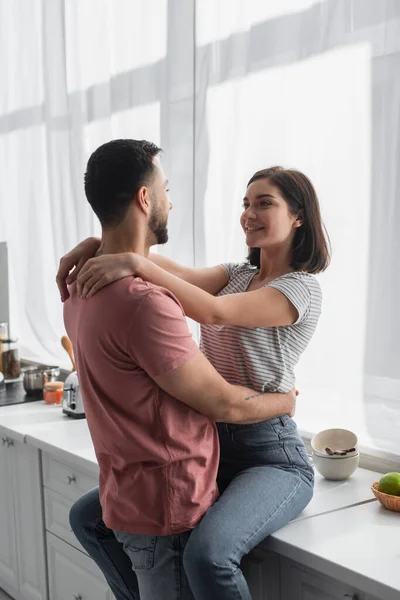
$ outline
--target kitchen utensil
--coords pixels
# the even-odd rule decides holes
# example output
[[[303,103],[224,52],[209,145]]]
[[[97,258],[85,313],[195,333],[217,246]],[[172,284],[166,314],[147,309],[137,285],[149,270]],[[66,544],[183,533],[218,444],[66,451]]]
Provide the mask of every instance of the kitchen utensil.
[[[358,453],[358,440],[356,434],[350,430],[344,429],[333,428],[320,431],[311,439],[311,445],[314,455],[330,458],[332,460],[338,460],[344,457],[342,453],[344,450],[346,457],[356,456]],[[327,449],[331,450],[334,454],[330,454]]]
[[[62,336],[61,341],[63,348],[65,349],[69,356],[72,364],[72,371],[76,371],[76,366],[73,353],[73,349],[72,344],[70,340],[67,336]]]
[[[79,387],[79,382],[77,372],[73,371],[67,378],[64,384],[64,387],[62,403],[62,412],[68,416],[76,419],[81,418],[85,418],[84,408],[82,398]]]
[[[56,381],[60,375],[60,368],[57,366],[39,365],[37,366],[26,367],[22,369],[23,377],[23,382],[24,388],[27,394],[38,395],[42,396],[44,385],[50,381]]]
[[[355,453],[356,452],[356,448],[352,448],[341,450],[332,450],[331,448],[327,447],[326,446],[325,451],[329,456],[339,455],[337,456],[345,456],[351,453]]]
[[[371,489],[373,493],[379,502],[387,509],[396,512],[400,512],[400,496],[396,496],[384,493],[379,491],[379,481],[377,481],[372,484]]]
[[[315,468],[322,476],[329,480],[335,480],[339,481],[348,479],[355,471],[359,464],[359,454],[352,456],[341,456],[334,460],[328,455],[323,456],[313,453],[312,456],[312,461]]]

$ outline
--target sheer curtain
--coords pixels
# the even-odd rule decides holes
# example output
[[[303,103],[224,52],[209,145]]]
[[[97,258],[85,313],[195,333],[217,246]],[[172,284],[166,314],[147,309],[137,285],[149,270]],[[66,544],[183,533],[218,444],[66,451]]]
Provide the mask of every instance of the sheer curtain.
[[[173,188],[175,209],[171,223],[171,236],[185,260],[192,262],[193,76],[193,2],[158,0],[54,0],[47,2],[40,0],[0,1],[0,105],[0,240],[6,240],[9,248],[10,268],[11,323],[13,332],[20,338],[22,357],[59,364],[69,364],[59,341],[63,333],[62,308],[54,281],[59,258],[80,239],[99,232],[99,225],[85,199],[83,191],[83,175],[88,156],[100,144],[112,138],[127,137],[151,140],[166,149],[164,161],[171,180],[180,181],[180,187]],[[166,252],[174,252],[173,242]]]
[[[298,402],[297,421],[303,431],[314,432],[326,427],[349,427],[357,432],[363,445],[377,446],[399,454],[400,396],[400,316],[395,304],[400,291],[395,258],[400,252],[397,229],[400,224],[400,204],[397,185],[399,160],[398,129],[399,117],[400,5],[392,2],[336,0],[315,3],[305,0],[274,2],[234,0],[216,2],[201,0],[196,3],[196,187],[196,262],[210,265],[226,260],[241,260],[245,255],[239,222],[240,206],[248,180],[255,170],[276,164],[303,170],[315,184],[333,249],[332,265],[320,278],[324,294],[324,307],[317,333],[297,367],[297,384],[301,392]]]
[[[218,0],[13,0],[0,0],[0,241],[6,240],[9,246],[12,325],[21,342],[22,356],[59,363],[66,361],[59,341],[63,332],[62,311],[54,281],[59,257],[79,240],[98,231],[98,225],[84,199],[82,177],[89,153],[102,142],[119,136],[151,139],[165,148],[164,165],[171,183],[170,243],[158,250],[186,264],[209,265],[226,260],[242,260],[247,252],[239,225],[240,205],[248,179],[255,170],[274,164],[300,168],[311,178],[317,188],[333,249],[332,265],[320,278],[324,293],[324,311],[315,337],[299,363],[297,374],[300,391],[297,416],[301,430],[310,432],[337,425],[358,431],[362,443],[400,454],[398,431],[400,423],[400,317],[397,307],[400,290],[397,263],[400,247],[397,229],[400,224],[399,178],[400,46],[400,3],[371,0]]]

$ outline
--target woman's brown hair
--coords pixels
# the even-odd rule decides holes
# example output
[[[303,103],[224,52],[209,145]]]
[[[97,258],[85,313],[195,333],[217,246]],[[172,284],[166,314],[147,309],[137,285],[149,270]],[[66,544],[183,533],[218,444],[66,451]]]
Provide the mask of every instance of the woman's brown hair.
[[[291,266],[294,270],[300,270],[314,274],[324,271],[330,263],[330,245],[329,238],[321,218],[319,202],[314,188],[310,180],[302,173],[293,169],[285,169],[279,166],[275,166],[256,172],[250,179],[247,186],[260,179],[266,179],[273,185],[278,188],[281,194],[288,204],[290,212],[295,216],[301,215],[302,225],[297,228],[293,242],[293,250]],[[260,268],[260,248],[249,248],[247,260],[254,266]]]

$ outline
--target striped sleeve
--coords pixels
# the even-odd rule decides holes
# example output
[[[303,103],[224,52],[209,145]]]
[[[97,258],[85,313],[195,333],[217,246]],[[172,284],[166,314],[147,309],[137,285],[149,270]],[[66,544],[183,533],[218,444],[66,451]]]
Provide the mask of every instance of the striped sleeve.
[[[237,271],[237,268],[241,266],[240,264],[236,263],[222,263],[222,266],[226,269],[228,276],[228,281],[230,281],[234,275],[235,271]]]
[[[310,313],[311,301],[312,300],[310,287],[300,278],[298,273],[289,273],[271,282],[267,285],[278,290],[288,298],[288,299],[298,311],[298,319],[292,324],[298,324],[305,321],[308,317]]]

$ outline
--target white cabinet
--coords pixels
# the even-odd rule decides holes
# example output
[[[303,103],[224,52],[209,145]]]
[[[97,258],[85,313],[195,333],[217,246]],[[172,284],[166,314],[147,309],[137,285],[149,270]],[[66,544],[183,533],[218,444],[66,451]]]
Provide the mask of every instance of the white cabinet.
[[[3,581],[5,590],[18,592],[16,596],[25,600],[47,600],[47,585],[45,553],[43,511],[40,456],[38,450],[3,435],[1,440],[0,451],[0,522],[1,526],[0,545],[0,577]]]
[[[44,494],[45,504],[45,526],[46,530],[81,551],[85,551],[84,550],[72,531],[69,522],[69,515],[70,509],[74,502],[85,493],[98,485],[98,476],[83,470],[67,462],[61,461],[46,453],[42,453]]]
[[[285,558],[281,557],[280,561],[281,565],[281,600],[367,600],[363,593],[350,586],[328,577],[317,572],[302,566]]]
[[[280,600],[279,556],[272,552],[264,551],[259,549],[255,549],[242,560],[241,567],[250,589],[252,600]]]
[[[72,503],[70,499],[60,494],[49,489],[45,488],[44,490],[45,508],[45,524],[46,530],[60,538],[81,551],[83,551],[83,548],[71,529],[69,522],[69,514]]]
[[[79,468],[70,463],[58,460],[48,453],[43,453],[43,485],[47,488],[54,491],[71,500],[71,504],[79,498],[85,493],[99,484],[98,475],[94,475]]]
[[[47,544],[49,575],[49,597],[53,600],[112,600],[113,596],[109,587],[102,574],[95,564],[88,556],[77,550],[50,533],[47,533]]]
[[[17,569],[17,560],[15,530],[14,496],[13,487],[13,452],[10,444],[11,440],[2,434],[0,441],[0,546],[0,580],[5,584],[16,590],[18,586]]]

